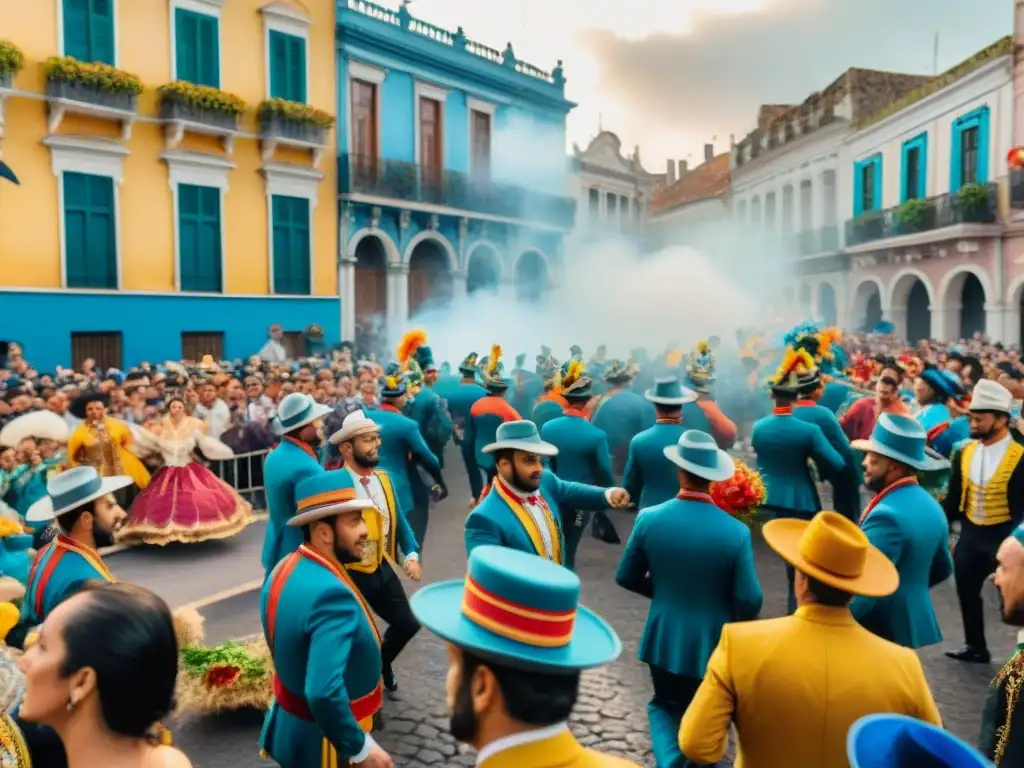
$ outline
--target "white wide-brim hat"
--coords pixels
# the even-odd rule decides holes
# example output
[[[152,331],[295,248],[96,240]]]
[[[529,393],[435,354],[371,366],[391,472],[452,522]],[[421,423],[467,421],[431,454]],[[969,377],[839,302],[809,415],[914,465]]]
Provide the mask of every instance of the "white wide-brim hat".
[[[317,521],[336,516],[343,513],[353,511],[360,511],[368,509],[375,509],[383,515],[383,511],[378,509],[372,499],[366,498],[358,498],[353,500],[317,506],[308,510],[295,515],[288,520],[288,525],[294,527],[303,527]]]
[[[664,456],[681,469],[691,474],[712,482],[720,482],[731,478],[735,473],[735,465],[731,456],[726,452],[719,449],[713,437],[703,431],[690,429],[682,434],[677,444],[666,446],[663,450]]]
[[[527,420],[504,422],[497,429],[495,442],[487,445],[481,449],[483,453],[489,454],[502,450],[516,450],[548,457],[557,455],[559,451],[556,446],[541,439],[536,424]]]
[[[334,445],[350,440],[359,435],[380,432],[380,426],[365,414],[361,409],[347,415],[344,419],[341,428],[332,434],[329,438],[329,442]]]
[[[1009,414],[1013,407],[1013,395],[1004,386],[993,380],[983,379],[976,384],[973,390],[969,407],[969,411],[989,411]]]
[[[127,476],[114,476],[101,478],[93,467],[76,467],[54,476],[47,483],[47,496],[34,503],[26,512],[25,521],[29,523],[50,521],[89,502],[115,492],[134,484],[134,480]]]

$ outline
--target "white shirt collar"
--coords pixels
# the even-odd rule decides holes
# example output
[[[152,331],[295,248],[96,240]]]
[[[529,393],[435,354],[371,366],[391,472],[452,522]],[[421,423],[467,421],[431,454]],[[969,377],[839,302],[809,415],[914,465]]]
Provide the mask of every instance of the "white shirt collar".
[[[497,739],[480,749],[477,755],[476,766],[480,766],[487,760],[499,753],[518,746],[541,741],[555,737],[569,728],[567,722],[561,722],[556,724],[537,729],[514,734]]]

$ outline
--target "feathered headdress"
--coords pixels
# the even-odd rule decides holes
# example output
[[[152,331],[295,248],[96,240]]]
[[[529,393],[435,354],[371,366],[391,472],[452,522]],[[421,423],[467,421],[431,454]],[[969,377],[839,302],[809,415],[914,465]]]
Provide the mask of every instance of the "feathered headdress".
[[[427,336],[426,332],[420,329],[413,329],[404,334],[396,349],[396,356],[398,361],[404,366],[406,366],[417,350],[427,342]]]
[[[807,376],[816,372],[817,367],[813,358],[805,348],[789,346],[786,350],[780,365],[773,376],[768,379],[769,383],[773,386],[798,387],[801,376]]]
[[[495,378],[500,374],[502,367],[501,359],[503,351],[499,344],[493,344],[489,355],[484,372],[488,378]]]
[[[563,392],[577,384],[584,372],[584,367],[582,361],[574,359],[570,361],[565,373],[561,379],[561,388]]]

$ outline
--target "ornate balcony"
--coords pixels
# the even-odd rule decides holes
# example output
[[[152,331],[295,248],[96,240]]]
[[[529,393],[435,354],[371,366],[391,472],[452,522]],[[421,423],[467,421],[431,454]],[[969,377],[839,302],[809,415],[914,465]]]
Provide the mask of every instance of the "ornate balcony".
[[[1016,211],[1024,210],[1024,170],[1015,170],[1010,171],[1009,179],[1011,208]]]
[[[891,238],[936,233],[943,229],[960,225],[988,225],[996,223],[998,208],[996,183],[990,183],[985,185],[967,185],[959,191],[919,200],[912,200],[885,210],[868,212],[846,222],[846,243],[848,248],[859,246]],[[941,235],[927,239],[938,239]]]
[[[404,162],[379,158],[343,154],[339,158],[339,193],[362,195],[399,201],[439,206],[493,216],[542,223],[570,231],[574,223],[576,201],[572,198],[534,192],[518,186],[481,179],[459,172],[435,169]]]

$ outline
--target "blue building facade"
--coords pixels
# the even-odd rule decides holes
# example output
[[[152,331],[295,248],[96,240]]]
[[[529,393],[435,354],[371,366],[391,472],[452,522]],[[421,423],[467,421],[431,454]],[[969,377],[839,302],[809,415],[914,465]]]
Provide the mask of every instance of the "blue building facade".
[[[413,17],[405,6],[395,12],[364,0],[339,0],[337,25],[340,276],[343,336],[401,333],[408,320],[443,309],[459,297],[482,290],[503,293],[525,301],[541,299],[560,274],[564,238],[573,226],[576,201],[567,195],[566,116],[575,105],[565,98],[561,63],[550,73],[518,60],[510,42],[502,52],[468,39],[461,28],[452,32]]]

